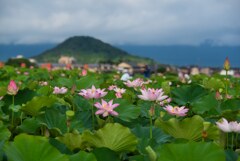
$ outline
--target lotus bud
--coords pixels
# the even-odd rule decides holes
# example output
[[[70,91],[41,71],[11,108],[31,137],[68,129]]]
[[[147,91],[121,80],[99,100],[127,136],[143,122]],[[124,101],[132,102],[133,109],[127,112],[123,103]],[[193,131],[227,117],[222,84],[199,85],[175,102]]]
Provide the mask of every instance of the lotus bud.
[[[10,95],[16,95],[19,89],[18,88],[14,80],[11,80],[8,86],[7,93]]]
[[[223,89],[221,88],[218,90],[221,94],[223,91]]]
[[[222,98],[222,97],[219,91],[217,91],[215,95],[216,100],[221,100]]]
[[[157,155],[155,151],[149,146],[148,146],[144,149],[147,151],[150,161],[156,161],[157,159]]]
[[[230,63],[228,57],[225,59],[224,66],[224,68],[227,72],[230,68]]]
[[[86,76],[87,75],[87,71],[88,70],[84,69],[82,71],[82,76]]]

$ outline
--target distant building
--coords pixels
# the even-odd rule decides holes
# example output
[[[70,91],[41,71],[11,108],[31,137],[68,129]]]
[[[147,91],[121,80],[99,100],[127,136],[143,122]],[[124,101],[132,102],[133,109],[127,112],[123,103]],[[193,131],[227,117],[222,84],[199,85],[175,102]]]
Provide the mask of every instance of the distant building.
[[[68,64],[72,64],[76,63],[76,59],[73,57],[65,56],[61,56],[58,61],[59,64],[66,64],[64,65]]]
[[[210,68],[201,68],[200,71],[200,73],[205,74],[209,76],[210,76],[212,72]]]
[[[16,58],[19,59],[24,58],[24,56],[22,55],[17,55]]]
[[[52,68],[52,64],[50,63],[44,63],[39,66],[44,69],[51,70]]]
[[[191,69],[190,74],[193,75],[197,75],[201,72],[199,72],[199,68],[198,67],[194,67],[192,68]]]
[[[0,62],[0,68],[4,67],[4,63],[2,62]]]
[[[132,63],[123,62],[119,64],[118,63],[117,69],[121,72],[126,69],[127,71],[128,69],[129,73],[140,73],[144,72],[146,64],[142,64],[138,63],[140,64]]]
[[[234,70],[229,70],[227,73],[229,75],[234,76]],[[220,75],[226,75],[226,71],[227,70],[221,70],[220,73]]]

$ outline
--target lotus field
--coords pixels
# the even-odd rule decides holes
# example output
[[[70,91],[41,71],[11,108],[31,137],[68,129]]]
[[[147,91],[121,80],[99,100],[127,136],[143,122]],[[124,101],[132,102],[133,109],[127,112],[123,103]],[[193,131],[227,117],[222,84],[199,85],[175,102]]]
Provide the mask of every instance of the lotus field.
[[[240,79],[229,76],[221,76],[217,74],[212,76],[200,75],[194,75],[187,79],[181,79],[172,73],[161,76],[152,75],[149,80],[137,74],[132,79],[124,82],[120,80],[120,75],[116,73],[103,73],[99,74],[77,69],[69,70],[50,70],[35,68],[15,68],[6,66],[0,69],[0,161],[227,161],[239,161],[240,137]],[[225,65],[225,70],[229,71],[229,66]]]

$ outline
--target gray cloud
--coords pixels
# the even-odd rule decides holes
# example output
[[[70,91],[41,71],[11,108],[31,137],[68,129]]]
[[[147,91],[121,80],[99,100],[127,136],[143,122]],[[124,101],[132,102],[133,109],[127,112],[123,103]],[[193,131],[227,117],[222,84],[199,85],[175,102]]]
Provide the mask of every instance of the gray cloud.
[[[95,0],[40,0],[36,1],[28,0],[0,0],[0,43],[34,43],[59,42],[71,36],[78,35],[89,35],[114,44],[162,44],[166,45],[173,44],[188,44],[197,45],[209,40],[217,45],[240,45],[240,23],[239,18],[240,12],[239,8],[240,4],[239,0],[153,0]]]

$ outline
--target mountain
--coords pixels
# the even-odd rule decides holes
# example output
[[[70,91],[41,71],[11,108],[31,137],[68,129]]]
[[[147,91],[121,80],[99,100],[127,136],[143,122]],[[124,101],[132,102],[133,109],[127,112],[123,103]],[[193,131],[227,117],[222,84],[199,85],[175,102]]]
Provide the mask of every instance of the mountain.
[[[38,55],[33,57],[34,58],[39,62],[57,62],[60,57],[63,56],[70,56],[74,57],[77,61],[79,63],[90,63],[111,62],[115,63],[119,62],[124,61],[138,62],[149,63],[153,61],[149,58],[145,58],[137,56],[130,55],[130,54],[118,48],[106,43],[92,37],[84,36],[76,36],[68,39],[58,45],[57,46]]]
[[[189,66],[193,65],[203,67],[222,67],[226,57],[228,57],[230,61],[231,67],[240,68],[240,62],[239,64],[240,56],[240,46],[215,46],[203,44],[203,45],[194,46],[188,45],[173,45],[165,46],[161,45],[157,46],[151,45],[120,45],[118,46],[119,48],[128,52],[134,55],[142,56],[146,56],[153,59],[158,62],[162,64],[167,64],[181,66]]]

